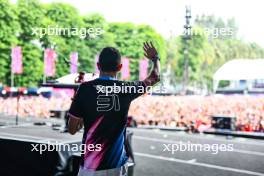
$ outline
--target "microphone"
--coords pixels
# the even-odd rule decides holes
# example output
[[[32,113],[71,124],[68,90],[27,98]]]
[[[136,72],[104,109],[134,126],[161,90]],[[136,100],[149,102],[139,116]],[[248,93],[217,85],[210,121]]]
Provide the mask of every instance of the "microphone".
[[[72,66],[77,66],[79,65],[74,64],[68,60],[64,57],[63,58],[64,62],[69,66],[74,65]]]
[[[64,57],[63,58],[64,62],[68,65],[71,65],[71,62]]]

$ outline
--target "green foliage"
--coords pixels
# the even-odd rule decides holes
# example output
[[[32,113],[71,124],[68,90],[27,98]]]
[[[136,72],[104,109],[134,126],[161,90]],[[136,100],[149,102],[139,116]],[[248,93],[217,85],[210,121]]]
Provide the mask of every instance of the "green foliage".
[[[230,85],[230,81],[226,80],[221,80],[219,83],[219,87],[222,88],[224,88]]]
[[[84,25],[85,28],[97,28],[102,30],[98,31],[102,33],[103,34],[96,36],[98,37],[87,38],[84,42],[84,47],[86,47],[87,48],[82,51],[87,53],[82,54],[83,58],[81,64],[80,69],[84,70],[88,72],[94,72],[95,70],[95,59],[96,55],[98,55],[102,48],[106,47],[107,46],[115,46],[113,34],[107,32],[107,29],[108,25],[104,18],[99,14],[91,14],[83,17]]]
[[[71,52],[78,51],[79,61],[79,70],[90,72],[95,72],[95,58],[103,47],[110,46],[119,47],[123,56],[131,58],[131,65],[132,79],[138,78],[138,60],[143,58],[142,42],[152,38],[156,42],[155,44],[158,48],[161,54],[162,59],[165,60],[166,54],[164,47],[165,43],[162,37],[156,33],[154,29],[147,25],[136,26],[132,24],[119,24],[107,23],[105,19],[99,14],[90,14],[83,16],[80,15],[77,9],[70,5],[63,3],[53,3],[43,4],[38,0],[18,0],[16,4],[10,4],[8,0],[0,0],[0,66],[1,70],[0,75],[0,82],[6,85],[10,85],[10,80],[11,48],[17,45],[22,47],[23,59],[23,74],[19,75],[15,75],[15,86],[36,86],[42,81],[43,73],[43,60],[45,48],[54,48],[58,56],[56,62],[56,74],[54,78],[46,78],[53,79],[69,73],[69,66],[65,63],[64,59],[69,60]],[[69,29],[70,33],[60,33],[59,35],[47,33],[49,29],[53,30],[54,28]],[[92,27],[96,31],[89,33],[86,31]],[[77,32],[77,35],[72,35],[73,32]],[[99,35],[93,35],[100,33]]]
[[[264,49],[255,43],[247,43],[237,38],[238,26],[233,18],[226,20],[212,16],[197,16],[195,20],[195,24],[192,30],[192,39],[185,43],[182,36],[172,37],[166,41],[150,25],[136,25],[132,23],[109,23],[99,14],[90,14],[83,16],[80,15],[77,9],[70,5],[63,3],[53,3],[43,4],[38,0],[18,0],[16,4],[12,4],[7,0],[0,0],[0,82],[6,85],[10,85],[11,48],[15,46],[22,46],[24,72],[20,75],[15,75],[15,86],[37,86],[42,81],[43,73],[43,61],[44,49],[50,47],[55,49],[58,56],[56,66],[56,74],[54,78],[47,79],[53,79],[69,73],[69,67],[64,61],[64,59],[69,60],[70,53],[76,51],[79,56],[79,70],[90,72],[94,72],[95,66],[95,57],[103,47],[110,46],[117,47],[120,51],[123,57],[130,58],[131,81],[138,79],[139,71],[139,62],[144,56],[142,46],[144,41],[152,41],[157,48],[161,58],[162,71],[166,73],[169,67],[171,70],[170,82],[175,84],[182,81],[184,68],[184,51],[188,48],[187,56],[189,61],[189,83],[212,88],[212,75],[220,66],[231,59],[240,58],[264,58]],[[68,28],[71,34],[49,35],[46,33],[48,28]],[[84,29],[94,28],[94,33],[87,33]],[[38,33],[34,33],[34,28],[42,29]],[[77,29],[78,35],[71,35]],[[96,37],[95,34],[101,33]]]
[[[14,82],[15,82],[15,86],[27,86],[31,87],[38,86],[38,85],[41,79],[42,81],[43,70],[42,53],[40,49],[31,43],[23,43],[20,45],[23,49],[23,73],[20,75],[15,75]]]
[[[18,0],[15,8],[16,8],[17,13],[18,21],[20,25],[21,30],[18,36],[18,39],[22,42],[29,42],[32,40],[37,38],[37,36],[33,34],[33,28],[40,27],[42,23],[42,19],[44,18],[44,11],[39,1],[37,0]]]
[[[17,14],[15,8],[10,4],[8,0],[0,0],[0,84],[1,82],[5,83],[10,82],[10,73],[11,75],[10,68],[11,60],[10,56],[11,52],[11,47],[16,45],[18,42],[16,35],[20,31],[19,26],[20,28],[17,18]]]

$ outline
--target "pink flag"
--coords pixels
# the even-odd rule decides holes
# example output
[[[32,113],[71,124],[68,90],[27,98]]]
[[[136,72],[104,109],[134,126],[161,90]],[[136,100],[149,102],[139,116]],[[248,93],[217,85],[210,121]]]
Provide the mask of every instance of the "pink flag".
[[[54,76],[55,74],[56,68],[55,61],[57,57],[57,55],[55,51],[49,48],[47,48],[46,50],[45,48],[44,57],[44,71],[46,76]]]
[[[15,47],[13,48],[12,49],[11,56],[12,60],[11,63],[11,67],[12,73],[14,73],[21,74],[23,71],[22,56],[22,51],[21,47]]]
[[[140,61],[139,76],[140,80],[144,80],[148,75],[148,59],[143,59],[141,60]]]
[[[122,65],[121,74],[121,78],[122,80],[126,80],[130,78],[130,74],[129,63],[129,59],[127,58],[122,58]]]
[[[97,66],[97,62],[99,61],[99,55],[96,55],[95,58],[95,73],[99,73],[100,72]]]
[[[72,54],[71,52],[70,61],[71,64],[70,65],[70,73],[77,73],[78,71],[78,53],[77,52],[73,52]]]

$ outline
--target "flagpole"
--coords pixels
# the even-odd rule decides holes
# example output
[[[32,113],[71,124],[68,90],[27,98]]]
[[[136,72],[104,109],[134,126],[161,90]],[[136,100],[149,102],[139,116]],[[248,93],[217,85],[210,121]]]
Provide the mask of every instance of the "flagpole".
[[[14,87],[14,74],[11,68],[11,87]]]
[[[10,86],[13,87],[14,85],[14,79],[13,66],[13,61],[14,63],[13,59],[13,55],[12,57],[13,48],[11,51],[11,75]]]
[[[44,61],[43,68],[43,83],[46,83],[46,79],[45,68],[46,67],[45,63],[46,65],[45,60],[45,49],[43,48]]]
[[[18,125],[18,121],[19,111],[20,106],[19,105],[20,95],[20,91],[18,91],[17,100],[17,107],[16,111],[17,109],[16,115],[15,124]]]
[[[46,76],[44,71],[43,79],[43,83],[46,83]]]

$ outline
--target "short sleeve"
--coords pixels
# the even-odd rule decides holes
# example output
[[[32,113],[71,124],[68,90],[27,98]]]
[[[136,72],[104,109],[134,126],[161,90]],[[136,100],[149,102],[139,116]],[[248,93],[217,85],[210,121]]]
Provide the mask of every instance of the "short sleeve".
[[[84,94],[84,86],[85,85],[81,84],[78,89],[74,97],[69,110],[68,114],[70,117],[77,118],[83,118],[83,114],[82,110]]]
[[[131,87],[127,90],[131,90],[128,93],[131,100],[132,101],[142,95],[146,93],[146,86],[144,82],[142,81],[134,81],[132,82],[126,82],[126,86],[127,85]]]

